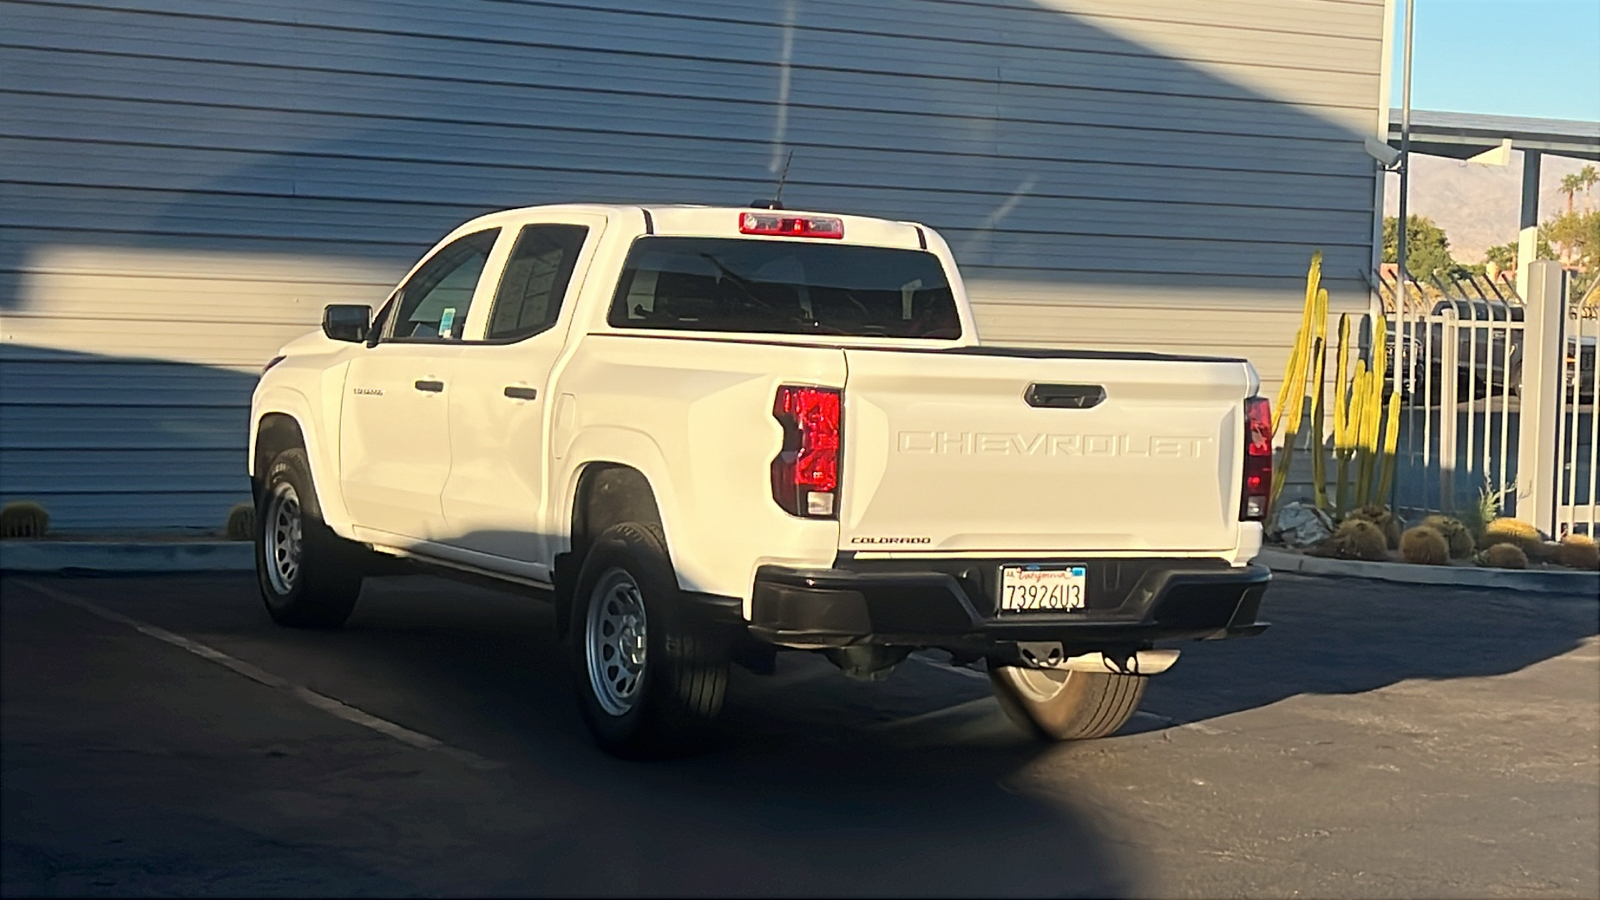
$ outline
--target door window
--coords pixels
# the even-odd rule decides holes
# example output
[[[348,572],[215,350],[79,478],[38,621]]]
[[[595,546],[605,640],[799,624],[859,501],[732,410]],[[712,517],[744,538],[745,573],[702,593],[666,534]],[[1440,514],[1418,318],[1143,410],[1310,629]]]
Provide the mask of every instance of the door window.
[[[496,295],[486,336],[490,340],[518,340],[549,329],[556,321],[580,251],[588,231],[586,226],[560,224],[526,225],[521,231],[507,261]]]
[[[399,289],[389,339],[400,340],[451,340],[460,338],[477,283],[499,232],[498,227],[467,235],[452,242],[437,252]]]

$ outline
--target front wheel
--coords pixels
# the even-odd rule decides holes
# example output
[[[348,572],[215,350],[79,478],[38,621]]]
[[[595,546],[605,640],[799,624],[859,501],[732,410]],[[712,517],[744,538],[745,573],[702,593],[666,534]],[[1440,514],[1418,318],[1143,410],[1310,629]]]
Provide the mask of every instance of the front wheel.
[[[295,447],[277,455],[268,468],[258,503],[255,553],[259,587],[270,617],[278,624],[287,626],[336,628],[342,626],[351,614],[362,584],[362,570],[349,544],[334,534],[322,520],[304,450]]]
[[[1110,673],[1094,673],[996,665],[990,664],[989,675],[997,699],[1008,716],[1026,731],[1043,740],[1079,740],[1105,737],[1118,731],[1136,712],[1147,684],[1148,677]]]
[[[603,531],[586,554],[576,586],[569,636],[573,675],[581,711],[597,743],[608,752],[628,759],[673,755],[703,742],[722,704],[728,672],[727,655],[707,629],[693,618],[682,602],[662,532],[655,524],[623,523]]]

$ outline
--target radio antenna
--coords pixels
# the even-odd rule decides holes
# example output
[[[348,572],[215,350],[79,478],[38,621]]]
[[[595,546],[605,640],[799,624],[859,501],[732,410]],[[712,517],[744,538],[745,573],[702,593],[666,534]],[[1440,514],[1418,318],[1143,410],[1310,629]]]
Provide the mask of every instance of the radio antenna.
[[[795,151],[791,148],[786,157],[784,166],[780,174],[780,178],[778,182],[774,198],[775,208],[781,208],[781,197],[786,181],[787,174]]]
[[[757,200],[750,203],[751,208],[762,209],[782,210],[781,197],[786,181],[787,173],[794,154],[792,148],[787,156],[776,187],[775,196],[770,200]]]

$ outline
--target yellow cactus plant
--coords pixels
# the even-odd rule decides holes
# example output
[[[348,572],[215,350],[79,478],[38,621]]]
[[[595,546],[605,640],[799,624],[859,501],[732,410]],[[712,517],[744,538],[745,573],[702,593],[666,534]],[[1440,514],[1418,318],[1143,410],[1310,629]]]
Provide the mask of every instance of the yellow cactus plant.
[[[1387,319],[1379,313],[1373,321],[1371,353],[1363,360],[1358,353],[1351,368],[1351,322],[1348,314],[1340,314],[1334,360],[1332,441],[1336,473],[1331,505],[1337,519],[1349,505],[1357,507],[1384,502],[1394,481],[1400,407],[1398,385],[1384,397],[1385,373],[1388,367]],[[1314,252],[1308,272],[1302,318],[1274,412],[1274,435],[1282,433],[1284,439],[1275,462],[1271,498],[1274,506],[1288,478],[1309,392],[1313,449],[1313,488],[1316,507],[1329,510],[1330,498],[1327,482],[1326,386],[1329,346],[1327,331],[1328,291],[1321,286],[1322,256]]]
[[[1320,285],[1322,258],[1319,250],[1313,254],[1307,277],[1306,297],[1300,327],[1274,412],[1273,430],[1276,435],[1281,427],[1284,437],[1274,468],[1268,510],[1276,503],[1286,481],[1303,417],[1307,382],[1317,367],[1315,363],[1321,344],[1325,343],[1328,294]]]

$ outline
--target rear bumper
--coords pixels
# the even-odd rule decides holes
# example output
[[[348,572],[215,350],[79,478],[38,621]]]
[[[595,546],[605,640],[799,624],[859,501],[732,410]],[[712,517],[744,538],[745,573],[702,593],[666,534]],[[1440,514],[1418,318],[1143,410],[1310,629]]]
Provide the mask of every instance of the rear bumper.
[[[1089,609],[1067,613],[998,613],[997,601],[1000,561],[942,560],[930,563],[843,560],[832,569],[796,569],[764,565],[757,573],[748,629],[759,639],[790,647],[834,647],[864,644],[931,646],[982,652],[1019,641],[1059,641],[1067,649],[1093,650],[1170,639],[1215,639],[1257,634],[1269,627],[1256,617],[1271,575],[1264,566],[1228,567],[1222,560],[1074,559],[1061,562],[1083,563],[1089,567]]]

